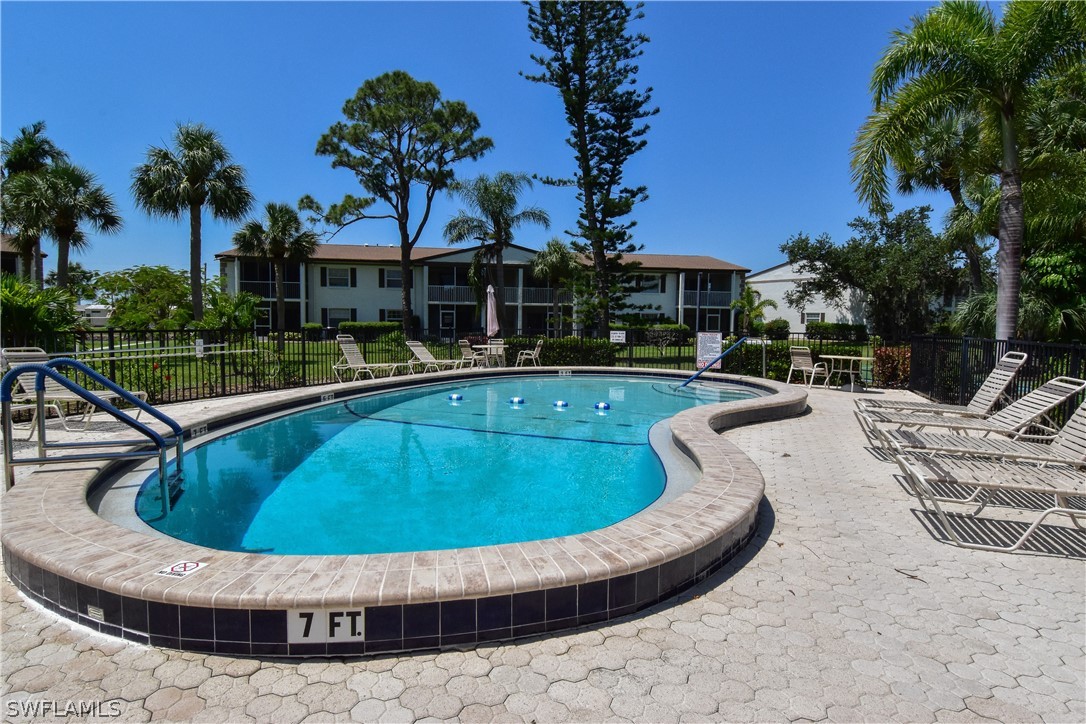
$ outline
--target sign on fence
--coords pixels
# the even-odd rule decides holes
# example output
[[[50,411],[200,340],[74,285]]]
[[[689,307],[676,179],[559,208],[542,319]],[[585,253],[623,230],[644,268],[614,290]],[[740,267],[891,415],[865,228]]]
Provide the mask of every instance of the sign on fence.
[[[610,342],[615,343],[622,344],[626,344],[626,332],[624,329],[619,331],[610,331]]]
[[[696,360],[696,366],[698,370],[703,369],[721,354],[722,350],[722,336],[720,333],[700,332],[697,335]],[[712,369],[721,369],[722,365],[722,361],[717,361],[712,367]]]

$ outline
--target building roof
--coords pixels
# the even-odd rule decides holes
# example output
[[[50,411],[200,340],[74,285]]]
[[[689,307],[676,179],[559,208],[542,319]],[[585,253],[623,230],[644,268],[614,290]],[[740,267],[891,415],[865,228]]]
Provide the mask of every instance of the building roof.
[[[11,244],[11,240],[15,237],[13,235],[5,234],[0,234],[0,253],[9,254],[21,254],[21,252]],[[41,255],[43,259],[49,255],[43,252]]]
[[[321,244],[309,261],[324,262],[397,263],[400,259],[400,248],[394,245]],[[626,254],[623,258],[629,261],[638,261],[645,269],[667,269],[717,271],[750,271],[746,268],[710,256],[691,255]],[[412,250],[411,261],[423,261],[447,255],[463,253],[471,247],[416,247]],[[215,254],[216,259],[225,259],[241,257],[235,248]],[[538,251],[525,247],[517,247],[532,252]]]

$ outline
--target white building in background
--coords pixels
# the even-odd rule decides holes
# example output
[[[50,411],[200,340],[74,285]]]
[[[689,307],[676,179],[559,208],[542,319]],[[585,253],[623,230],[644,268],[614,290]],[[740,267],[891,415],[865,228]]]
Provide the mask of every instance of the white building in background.
[[[481,328],[475,292],[466,275],[476,248],[414,247],[410,279],[402,279],[399,246],[322,244],[310,260],[285,265],[286,328],[295,329],[307,322],[333,328],[343,321],[401,321],[401,292],[406,282],[412,296],[412,307],[426,335],[455,338]],[[642,263],[635,279],[637,291],[630,295],[630,304],[651,306],[642,316],[677,320],[697,330],[731,332],[736,324],[731,306],[741,287],[746,268],[708,256],[641,254],[628,254],[623,259]],[[506,318],[503,329],[538,332],[551,328],[553,303],[556,294],[566,316],[571,313],[572,296],[567,291],[550,288],[545,280],[534,279],[530,267],[537,250],[515,245],[503,252]],[[233,249],[215,255],[230,292],[249,291],[264,299],[268,313],[260,325],[265,330],[275,327],[274,275],[271,263],[263,258],[245,257]]]
[[[778,305],[777,310],[767,310],[766,320],[781,318],[789,322],[791,332],[800,333],[805,332],[807,322],[832,322],[852,324],[866,324],[865,304],[860,293],[854,290],[846,294],[841,304],[834,304],[817,295],[812,298],[803,309],[797,310],[789,306],[785,300],[785,294],[796,289],[798,282],[809,280],[812,276],[798,273],[793,265],[786,262],[747,276],[745,282],[760,293],[762,299],[773,299]]]

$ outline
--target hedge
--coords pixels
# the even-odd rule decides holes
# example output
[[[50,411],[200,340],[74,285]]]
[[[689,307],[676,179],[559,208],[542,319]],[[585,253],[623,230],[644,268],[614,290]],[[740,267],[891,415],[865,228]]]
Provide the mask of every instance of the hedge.
[[[828,340],[866,342],[868,338],[866,327],[862,325],[822,322],[808,322],[806,326],[806,335],[808,339],[819,340]]]

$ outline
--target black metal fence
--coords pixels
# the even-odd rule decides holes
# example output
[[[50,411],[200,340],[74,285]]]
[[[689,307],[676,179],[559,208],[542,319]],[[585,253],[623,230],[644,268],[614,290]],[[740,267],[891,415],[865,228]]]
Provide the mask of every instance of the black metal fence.
[[[70,356],[85,362],[127,389],[146,391],[151,403],[177,402],[335,382],[333,366],[341,354],[333,333],[287,332],[281,345],[276,337],[231,330],[177,330],[129,331],[110,329],[59,334],[33,342],[52,356]],[[689,331],[627,330],[623,344],[582,333],[554,338],[543,332],[526,331],[506,338],[506,364],[513,364],[521,350],[533,349],[539,338],[546,338],[539,362],[544,365],[601,366],[696,370],[696,336]],[[814,354],[855,354],[870,356],[872,347],[865,343],[812,339],[793,334],[789,338],[742,345],[723,361],[723,372],[785,380],[790,364],[789,347],[796,344],[808,346]],[[369,363],[408,362],[413,358],[401,332],[364,335],[357,338],[362,354]],[[462,357],[458,341],[423,335],[422,339],[436,358],[455,359]],[[879,382],[869,364],[861,374],[868,384]],[[486,339],[482,335],[467,335],[469,342],[476,345]]]
[[[937,402],[955,404],[966,404],[976,392],[1002,355],[1011,351],[1024,352],[1029,358],[1016,375],[1012,397],[1019,397],[1054,377],[1063,376],[1086,379],[1086,345],[1064,344],[1009,340],[923,336],[912,339],[909,389]]]

